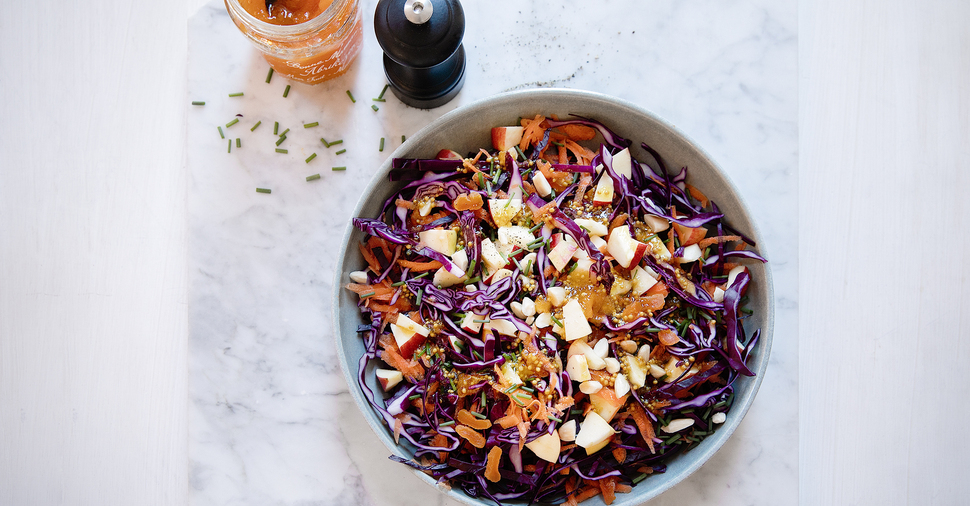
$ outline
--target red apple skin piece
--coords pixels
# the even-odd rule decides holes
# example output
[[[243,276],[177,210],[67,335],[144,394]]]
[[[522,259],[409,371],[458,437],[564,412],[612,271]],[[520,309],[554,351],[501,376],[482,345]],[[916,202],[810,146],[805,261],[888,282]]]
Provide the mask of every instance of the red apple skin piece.
[[[442,149],[437,154],[436,158],[440,160],[463,160],[464,158],[458,153],[452,150],[448,149]]]
[[[491,136],[493,148],[499,150],[504,151],[518,144],[521,139],[524,129],[523,127],[509,126],[504,127],[493,127],[491,131]]]
[[[639,265],[642,259],[648,250],[648,246],[644,243],[631,239],[632,242],[635,246],[635,252],[631,260],[630,267],[634,266]]]
[[[408,360],[412,359],[415,351],[424,343],[427,338],[419,333],[415,333],[404,343],[399,345],[401,355]]]
[[[387,370],[377,369],[375,374],[383,390],[387,391],[397,385],[401,380],[401,373],[395,370]]]

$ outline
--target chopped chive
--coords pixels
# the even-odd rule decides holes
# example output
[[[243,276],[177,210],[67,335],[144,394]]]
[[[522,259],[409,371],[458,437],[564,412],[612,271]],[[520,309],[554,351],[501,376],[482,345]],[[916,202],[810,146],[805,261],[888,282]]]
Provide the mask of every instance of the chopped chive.
[[[547,417],[550,419],[555,421],[559,423],[562,423],[562,420],[556,417],[547,414]]]
[[[204,106],[206,102],[202,101],[193,101],[192,100],[191,105],[198,106]]]
[[[336,152],[335,151],[335,155],[339,155],[345,153],[346,151],[346,149],[342,149]]]
[[[309,176],[307,176],[306,179],[307,182],[322,178],[321,177],[319,173]]]
[[[422,287],[418,292],[416,298],[416,306],[420,307],[423,296],[424,291]]]
[[[273,131],[274,135],[278,134],[279,127],[279,123],[278,122],[274,122],[274,129]]]
[[[572,266],[567,270],[567,275],[572,273],[578,266],[578,262],[573,262]]]
[[[274,150],[278,153],[287,154],[289,150],[281,148],[277,148]]]
[[[532,241],[526,245],[526,249],[531,249],[533,245],[534,246],[546,240],[545,239],[540,237]]]
[[[632,479],[632,484],[637,484],[645,479],[648,475],[647,473],[642,473]]]
[[[521,386],[519,384],[515,384],[511,386],[504,390],[504,393],[509,394],[513,393],[516,390]]]
[[[464,284],[467,285],[475,283],[476,283],[482,280],[480,276],[476,276],[472,278],[465,281]]]
[[[375,291],[371,291],[360,295],[360,298],[367,298],[375,295],[376,293]]]
[[[375,112],[380,110],[379,109],[377,106],[372,104],[371,107]]]
[[[383,99],[383,97],[389,86],[389,84],[385,84],[385,85],[381,92],[378,96],[377,98],[379,99]]]
[[[262,124],[260,119],[252,128],[251,126],[251,131],[253,131]]]
[[[336,167],[332,167],[332,171],[345,171],[347,167],[343,166],[338,166]]]
[[[227,128],[228,128],[234,125],[239,122],[238,118],[235,118],[233,119],[225,125],[226,127]]]
[[[410,396],[407,398],[410,400],[415,400],[422,397],[422,394],[414,394]]]
[[[467,271],[466,269],[466,274],[470,274],[474,272],[476,264],[477,259],[473,258],[470,262]]]
[[[287,98],[289,92],[291,87],[289,86],[291,85],[286,85],[283,95],[284,98]]]
[[[483,410],[486,404],[486,393],[484,389],[483,389],[481,393],[481,403],[480,403],[483,408]]]
[[[275,144],[278,146],[287,139],[285,135],[281,135]]]
[[[338,140],[331,142],[327,144],[328,147],[339,144],[340,144],[344,143],[342,139],[338,139]]]
[[[414,277],[413,279],[420,279],[429,275],[431,271],[427,271],[423,273]]]
[[[308,163],[317,156],[316,153],[312,153],[309,157],[305,159],[305,163]]]
[[[530,233],[533,233],[544,225],[545,224],[541,222],[529,229]]]
[[[221,138],[224,139],[225,139],[224,132],[223,134],[222,128],[223,127],[219,126],[217,128]]]
[[[401,138],[402,143],[406,141],[406,139],[405,135],[402,135]]]
[[[265,80],[265,83],[270,83],[273,75],[274,73],[274,69],[271,67],[270,67]]]
[[[244,93],[243,92],[240,92],[236,93],[231,93],[227,95],[230,97],[239,97],[244,95]]]
[[[477,418],[482,419],[486,419],[487,417],[488,416],[482,413],[472,412],[470,413]]]
[[[380,140],[379,148],[379,152],[382,152],[384,149],[384,144],[385,140],[384,137],[381,137]]]
[[[306,128],[310,128],[318,126],[320,124],[317,122],[311,122],[313,123],[308,123],[303,125],[305,129]]]
[[[279,135],[284,136],[291,130],[288,127],[287,129],[280,133]]]
[[[228,143],[227,153],[231,153],[232,145],[232,139],[230,139],[229,138]]]
[[[453,420],[449,420],[439,424],[439,427],[445,427],[450,426],[455,424],[455,421]]]
[[[263,188],[256,188],[256,192],[261,193],[271,194],[271,189]]]
[[[520,389],[524,390],[530,393],[535,393],[535,389],[525,386],[520,386]]]
[[[356,103],[356,101],[353,95],[350,90],[346,90],[346,93],[350,99],[351,99],[352,103]]]
[[[378,102],[386,102],[386,100],[381,98],[374,98],[371,100]]]
[[[236,138],[236,146],[237,148],[241,148],[241,140],[240,138]]]
[[[551,314],[551,318],[554,323],[560,327],[564,327],[564,325],[558,319],[554,314]]]
[[[397,287],[402,286],[406,284],[406,281],[397,281],[399,282],[392,283],[391,286],[393,287]]]

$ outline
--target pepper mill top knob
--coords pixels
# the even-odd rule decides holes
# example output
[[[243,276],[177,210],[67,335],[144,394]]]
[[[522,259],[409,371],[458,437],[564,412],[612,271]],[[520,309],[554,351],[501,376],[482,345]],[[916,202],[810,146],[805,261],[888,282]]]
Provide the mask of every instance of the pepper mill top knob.
[[[376,36],[384,52],[384,65],[386,75],[394,93],[406,104],[421,108],[432,108],[444,104],[459,92],[464,80],[465,57],[461,43],[465,27],[463,10],[458,0],[380,0],[376,8],[374,22]]]

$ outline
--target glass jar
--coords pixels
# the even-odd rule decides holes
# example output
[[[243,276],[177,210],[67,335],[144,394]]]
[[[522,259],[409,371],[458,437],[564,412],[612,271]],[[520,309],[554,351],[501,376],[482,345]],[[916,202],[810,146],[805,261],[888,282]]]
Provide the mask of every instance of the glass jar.
[[[307,2],[323,11],[311,19],[293,24],[277,24],[261,19],[255,15],[262,8],[262,15],[266,18],[265,0],[224,0],[230,17],[236,25],[259,49],[274,71],[296,81],[312,84],[316,84],[343,74],[353,62],[361,50],[362,40],[362,19],[358,0],[334,0],[326,6],[327,0]]]

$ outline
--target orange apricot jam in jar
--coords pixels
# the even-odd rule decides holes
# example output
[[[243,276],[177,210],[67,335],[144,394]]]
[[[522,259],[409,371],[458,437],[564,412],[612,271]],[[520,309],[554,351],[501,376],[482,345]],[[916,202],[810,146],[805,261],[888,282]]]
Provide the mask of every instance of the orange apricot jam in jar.
[[[361,50],[362,42],[362,17],[357,0],[224,0],[230,17],[243,34],[256,45],[275,72],[297,81],[310,84],[316,84],[338,76],[346,72]]]

